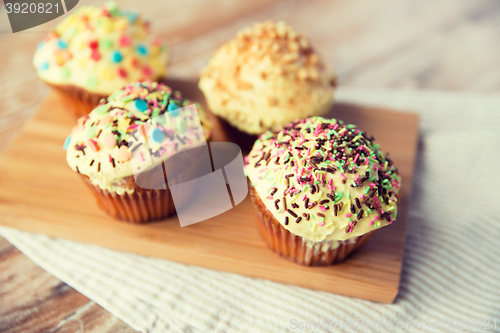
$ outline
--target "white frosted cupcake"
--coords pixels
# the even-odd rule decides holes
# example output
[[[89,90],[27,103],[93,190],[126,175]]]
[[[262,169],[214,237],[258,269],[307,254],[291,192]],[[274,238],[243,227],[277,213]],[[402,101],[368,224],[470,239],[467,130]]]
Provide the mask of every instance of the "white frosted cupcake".
[[[90,114],[79,119],[64,145],[68,164],[82,179],[94,195],[102,209],[115,218],[135,223],[141,223],[166,217],[175,213],[175,209],[171,192],[164,176],[163,161],[170,161],[172,156],[182,151],[205,143],[209,138],[212,126],[199,105],[195,108],[181,109],[194,103],[181,97],[180,93],[164,85],[149,81],[128,84],[105,99]],[[179,171],[175,164],[169,167],[168,175],[174,177]],[[139,169],[143,162],[147,163],[148,169]],[[141,177],[150,176],[143,181]],[[187,190],[186,195],[191,195]]]
[[[168,48],[150,33],[150,23],[135,13],[119,10],[114,2],[110,2],[101,7],[89,6],[82,7],[63,21],[39,44],[34,57],[34,64],[39,78],[60,93],[66,103],[68,110],[72,111],[78,117],[89,113],[99,102],[103,98],[108,96],[115,91],[124,87],[127,83],[149,79],[154,81],[159,80],[166,75]]]
[[[246,160],[245,171],[251,185],[250,194],[258,215],[258,227],[263,237],[271,249],[287,259],[306,265],[329,265],[344,260],[347,255],[361,246],[379,229],[392,223],[397,215],[397,199],[400,188],[400,175],[392,162],[367,135],[353,125],[347,125],[340,121],[318,117],[314,117],[292,123],[279,132],[266,132],[260,136]]]

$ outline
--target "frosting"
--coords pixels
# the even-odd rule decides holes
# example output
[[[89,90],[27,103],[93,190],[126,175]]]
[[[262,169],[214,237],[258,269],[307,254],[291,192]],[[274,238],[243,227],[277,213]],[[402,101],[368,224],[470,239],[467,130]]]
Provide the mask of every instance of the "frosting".
[[[401,183],[400,175],[392,162],[366,134],[353,125],[344,124],[341,120],[313,117],[292,123],[279,132],[266,132],[259,137],[245,161],[245,173],[268,209],[284,228],[310,242],[337,241],[351,239],[392,223],[397,215],[397,197]]]
[[[206,68],[202,71],[199,86],[205,95],[209,107],[216,114],[224,118],[232,125],[247,133],[260,134],[266,130],[278,130],[295,119],[324,114],[329,110],[333,99],[334,77],[330,69],[324,64],[307,39],[282,22],[268,22],[256,24],[239,32],[236,37],[225,44],[214,54]]]
[[[40,78],[49,83],[59,85],[74,85],[90,92],[107,95],[124,86],[127,82],[142,81],[147,79],[156,80],[166,75],[166,69],[168,57],[168,49],[161,41],[150,34],[150,24],[139,15],[117,9],[115,2],[109,2],[101,8],[93,6],[84,6],[68,17],[53,30],[48,35],[38,46],[34,58],[34,65]]]
[[[130,161],[153,158],[157,164],[185,148],[190,148],[206,143],[212,127],[199,103],[193,108],[193,102],[182,98],[181,94],[165,85],[149,81],[128,84],[105,99],[87,116],[81,117],[62,147],[66,149],[67,162],[72,169],[89,177],[93,184],[101,188],[122,194],[126,191],[130,193],[135,189],[132,182],[124,182],[125,178],[133,175],[133,165]]]

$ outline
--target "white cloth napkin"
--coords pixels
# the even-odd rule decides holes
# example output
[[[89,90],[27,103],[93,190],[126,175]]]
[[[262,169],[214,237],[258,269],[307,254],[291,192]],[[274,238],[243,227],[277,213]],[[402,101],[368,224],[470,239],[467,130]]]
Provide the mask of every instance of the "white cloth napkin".
[[[382,304],[256,279],[110,250],[95,246],[23,232],[2,227],[0,233],[36,263],[46,270],[102,306],[137,330],[145,332],[293,332],[316,325],[315,331],[347,331],[358,332],[413,331],[418,332],[483,331],[486,326],[492,331],[500,331],[500,219],[498,207],[500,187],[500,95],[463,94],[426,91],[376,91],[343,88],[338,91],[337,100],[416,111],[421,114],[421,136],[417,160],[400,292],[394,304]]]

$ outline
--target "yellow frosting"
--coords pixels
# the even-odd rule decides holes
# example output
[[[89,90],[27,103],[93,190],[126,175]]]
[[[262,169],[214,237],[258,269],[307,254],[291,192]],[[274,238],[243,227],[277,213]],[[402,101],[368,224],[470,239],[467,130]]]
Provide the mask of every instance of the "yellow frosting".
[[[156,80],[166,75],[168,48],[150,34],[150,24],[137,14],[118,10],[112,1],[101,8],[93,6],[82,7],[63,21],[39,44],[34,57],[34,65],[40,78],[49,83],[59,85],[73,85],[94,93],[109,95],[129,82],[141,81],[147,79]]]
[[[400,187],[400,177],[396,168],[388,157],[361,131],[353,125],[347,125],[340,121],[318,117],[313,117],[290,124],[279,132],[266,132],[256,141],[251,152],[246,158],[245,172],[267,208],[285,229],[304,238],[310,247],[322,241],[329,243],[351,239],[392,223],[397,214],[397,197]]]
[[[162,84],[147,81],[129,84],[106,99],[87,116],[80,118],[65,143],[67,162],[72,169],[89,177],[93,184],[101,188],[121,194],[125,192],[133,192],[133,184],[122,182],[125,178],[133,175],[133,165],[129,159],[150,158],[150,154],[144,140],[140,140],[141,132],[146,134],[149,147],[153,153],[152,158],[158,163],[175,153],[189,147],[194,147],[204,143],[209,137],[211,130],[211,125],[200,105],[196,104],[196,108],[189,107],[179,114],[179,109],[194,104],[190,101],[182,99],[181,94]],[[162,132],[162,139],[156,141],[151,138],[154,130]],[[200,121],[202,126],[201,131],[199,125]]]
[[[242,131],[253,134],[259,134],[267,130],[277,130],[295,119],[324,114],[328,111],[333,101],[334,79],[333,73],[321,60],[306,38],[296,33],[283,22],[266,22],[240,31],[236,37],[225,44],[214,54],[206,68],[202,71],[199,86],[205,96],[211,110]]]

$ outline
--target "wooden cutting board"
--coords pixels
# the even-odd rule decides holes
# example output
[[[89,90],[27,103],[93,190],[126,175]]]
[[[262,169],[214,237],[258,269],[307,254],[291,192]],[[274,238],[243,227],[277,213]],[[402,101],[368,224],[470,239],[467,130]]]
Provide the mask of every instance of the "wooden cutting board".
[[[255,223],[255,213],[248,197],[235,208],[211,219],[181,228],[176,216],[162,221],[139,225],[128,224],[112,219],[99,209],[94,199],[81,181],[67,165],[62,145],[76,121],[70,114],[66,113],[57,95],[51,95],[42,102],[36,115],[25,123],[12,143],[0,158],[0,224],[28,231],[99,245],[113,249],[172,260],[178,262],[314,289],[386,303],[392,303],[398,292],[403,257],[415,159],[418,139],[418,118],[416,114],[338,103],[328,115],[357,125],[375,138],[394,161],[402,176],[402,191],[399,214],[395,223],[382,229],[369,240],[367,244],[341,264],[329,267],[303,267],[281,258],[268,249],[258,233]],[[182,91],[186,97],[204,103],[203,97],[194,82],[168,81],[169,86]],[[213,117],[215,122],[214,141],[226,141],[238,134]]]

